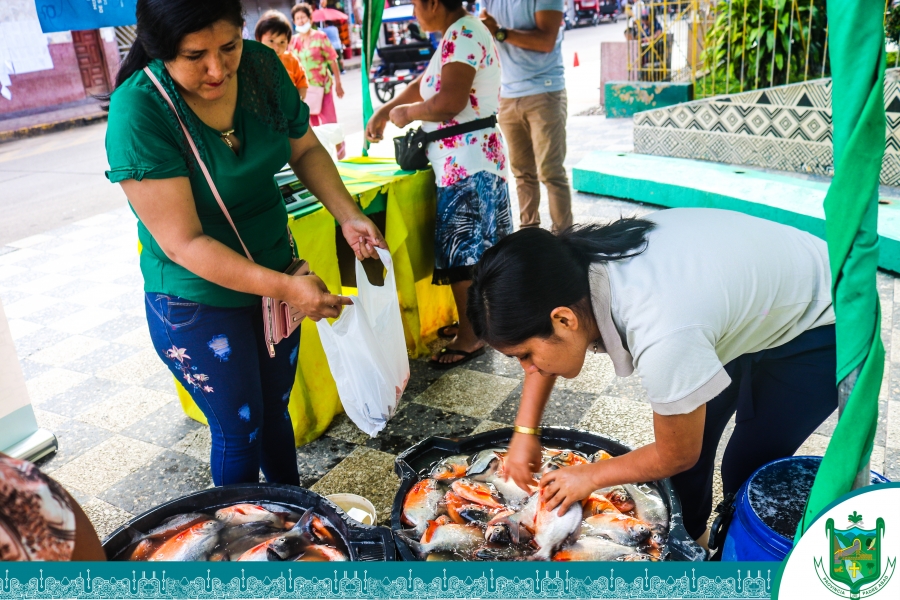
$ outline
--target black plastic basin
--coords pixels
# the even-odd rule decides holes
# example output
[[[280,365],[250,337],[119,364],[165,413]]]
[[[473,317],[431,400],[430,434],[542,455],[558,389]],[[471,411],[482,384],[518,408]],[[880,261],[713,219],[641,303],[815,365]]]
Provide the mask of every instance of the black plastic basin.
[[[364,525],[351,519],[336,505],[316,493],[303,488],[288,485],[266,484],[239,484],[207,489],[165,503],[147,511],[117,529],[102,542],[108,558],[113,560],[133,543],[136,532],[145,533],[167,518],[181,513],[194,512],[211,513],[220,508],[242,502],[253,503],[268,502],[283,505],[299,513],[309,509],[326,518],[336,529],[344,546],[341,550],[353,561],[396,561],[396,550],[391,531],[385,527]]]
[[[394,469],[402,481],[392,506],[391,525],[394,532],[405,528],[400,520],[404,498],[414,484],[420,480],[419,472],[445,457],[458,454],[473,454],[483,449],[508,446],[512,436],[512,428],[505,428],[467,437],[455,438],[431,437],[417,444],[400,454],[395,460]],[[660,494],[669,511],[670,524],[666,555],[666,560],[683,561],[701,561],[706,559],[706,551],[689,536],[683,525],[680,501],[669,479],[664,479],[651,484]],[[541,443],[545,446],[572,449],[590,455],[601,449],[615,456],[627,453],[632,449],[620,443],[593,433],[562,427],[542,427]],[[401,536],[395,535],[396,547],[401,560],[418,560]]]

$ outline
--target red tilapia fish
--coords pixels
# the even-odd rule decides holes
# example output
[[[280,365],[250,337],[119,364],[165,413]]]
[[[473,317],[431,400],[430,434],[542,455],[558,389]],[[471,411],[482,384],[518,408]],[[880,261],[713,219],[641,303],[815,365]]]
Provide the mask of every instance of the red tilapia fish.
[[[542,462],[531,483],[524,490],[504,473],[507,450],[503,448],[488,448],[471,455],[452,455],[435,463],[421,472],[422,479],[413,485],[404,500],[401,521],[408,529],[397,531],[401,538],[422,560],[611,560],[628,561],[665,559],[668,528],[668,512],[660,494],[650,485],[625,485],[597,490],[581,503],[572,505],[564,515],[558,515],[558,508],[547,510],[541,499],[538,480],[549,471],[611,459],[612,455],[602,449],[590,454],[567,448],[542,448]]]
[[[221,508],[211,513],[195,512],[176,515],[166,519],[145,534],[138,534],[130,546],[118,556],[117,560],[148,561],[341,561],[349,560],[342,549],[344,543],[337,532],[325,518],[308,510],[302,515],[280,505],[270,504],[264,505],[243,503]]]

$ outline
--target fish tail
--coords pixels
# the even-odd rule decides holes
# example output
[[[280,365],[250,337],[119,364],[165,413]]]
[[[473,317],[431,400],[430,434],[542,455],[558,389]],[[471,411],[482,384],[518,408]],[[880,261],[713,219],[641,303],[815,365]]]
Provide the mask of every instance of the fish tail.
[[[416,529],[406,529],[404,530],[399,530],[396,532],[408,546],[420,559],[425,559],[427,552],[424,546],[416,537]]]

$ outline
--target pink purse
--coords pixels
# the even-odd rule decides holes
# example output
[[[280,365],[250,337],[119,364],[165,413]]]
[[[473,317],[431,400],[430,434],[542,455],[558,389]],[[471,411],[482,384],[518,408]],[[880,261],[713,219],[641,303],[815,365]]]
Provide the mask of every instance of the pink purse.
[[[316,116],[321,113],[324,97],[324,88],[320,86],[310,85],[307,89],[306,95],[304,101],[308,105],[310,114],[312,116]]]
[[[262,310],[266,343],[270,357],[275,357],[275,345],[292,334],[301,323],[305,315],[301,310],[282,300],[267,296],[262,298]],[[247,257],[251,262],[255,262],[243,241],[216,187],[206,166],[201,157],[193,139],[176,109],[169,95],[149,68],[145,66],[143,70],[154,84],[176,116],[196,159],[217,202],[236,235]],[[310,274],[310,269],[305,260],[294,258],[291,264],[284,272],[290,276],[302,276]],[[292,256],[295,252],[293,237],[288,229]]]

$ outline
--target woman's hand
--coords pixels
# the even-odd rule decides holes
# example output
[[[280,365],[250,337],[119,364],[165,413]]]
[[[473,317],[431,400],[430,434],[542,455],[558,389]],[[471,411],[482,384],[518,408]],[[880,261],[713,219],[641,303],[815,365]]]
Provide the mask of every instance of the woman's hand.
[[[379,258],[375,246],[384,249],[388,248],[381,232],[370,219],[360,214],[358,217],[348,219],[341,224],[342,232],[346,240],[354,251],[358,259],[362,260],[366,258]]]
[[[388,113],[381,108],[379,108],[372,116],[366,126],[365,134],[368,141],[373,142],[380,142],[383,138],[384,130],[388,121]]]
[[[399,105],[392,109],[389,116],[391,122],[396,126],[401,129],[407,126],[413,120],[409,116],[409,105]]]
[[[561,468],[547,473],[542,476],[540,483],[540,493],[548,511],[560,506],[558,515],[563,516],[572,504],[582,501],[593,493],[598,487],[595,483],[595,473],[598,468],[602,468],[602,463],[579,465]]]
[[[334,83],[335,90],[336,96],[340,99],[344,97],[344,90],[342,86],[342,84],[340,80],[336,80]]]
[[[531,491],[530,485],[534,484],[534,474],[540,470],[542,459],[540,439],[534,435],[515,433],[512,438],[508,453],[503,460],[503,471],[507,478],[511,478],[520,488],[526,491]]]
[[[317,275],[310,273],[309,275],[289,277],[288,286],[284,297],[290,304],[300,310],[313,321],[318,321],[323,318],[334,318],[339,317],[342,305],[351,305],[353,301],[348,297],[335,295],[330,293],[326,285]]]

